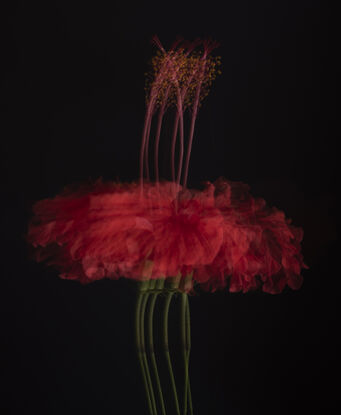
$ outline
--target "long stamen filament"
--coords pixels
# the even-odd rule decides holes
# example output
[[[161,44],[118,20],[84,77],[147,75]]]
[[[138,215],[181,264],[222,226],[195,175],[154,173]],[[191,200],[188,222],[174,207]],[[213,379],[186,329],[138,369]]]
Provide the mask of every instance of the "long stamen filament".
[[[203,80],[201,80],[198,84],[196,91],[193,107],[192,112],[192,116],[189,137],[187,151],[185,167],[183,185],[185,189],[187,187],[187,183],[189,163],[192,146],[194,131],[195,123],[197,115],[199,105],[200,97],[200,93]],[[203,64],[201,71],[202,75],[205,71],[206,65],[206,60],[207,52],[205,52],[202,58]]]
[[[170,87],[169,85],[166,91],[165,96],[160,109],[159,112],[157,128],[156,136],[155,141],[155,155],[154,153],[155,161],[155,176],[157,185],[158,187],[159,177],[159,166],[158,162],[159,146],[161,130],[162,122],[169,93]]]
[[[142,137],[140,152],[140,161],[139,159],[140,167],[140,175],[141,195],[143,194],[144,163],[145,153],[148,130],[150,123],[154,106],[155,102],[154,103],[155,100],[151,98],[149,102],[147,107]]]
[[[201,85],[200,83],[197,88],[196,93],[195,99],[192,112],[192,116],[190,128],[186,158],[183,183],[185,189],[187,186],[187,182],[189,163],[192,146],[194,131],[195,124],[199,102]]]
[[[172,177],[172,181],[174,184],[176,179],[175,176],[175,151],[177,134],[178,130],[179,120],[180,116],[178,111],[177,110],[174,122],[173,135],[172,139],[171,156],[171,161]]]
[[[149,163],[149,145],[150,135],[152,120],[152,115],[149,119],[149,124],[148,122],[146,137],[145,148],[145,152],[144,156],[145,158],[145,162],[146,178],[148,182],[150,180]]]
[[[183,109],[181,99],[179,95],[178,102],[178,110],[180,121],[180,149],[179,160],[177,178],[176,184],[178,189],[178,187],[180,183],[181,174],[183,161],[184,147],[184,130],[183,113]]]

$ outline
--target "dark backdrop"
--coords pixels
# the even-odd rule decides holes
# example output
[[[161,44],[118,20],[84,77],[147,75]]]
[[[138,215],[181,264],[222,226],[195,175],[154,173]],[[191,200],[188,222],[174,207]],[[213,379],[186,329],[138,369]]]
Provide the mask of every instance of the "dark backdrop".
[[[340,383],[332,379],[337,366],[337,303],[340,297],[337,271],[336,190],[336,66],[337,48],[335,11],[328,8],[328,2],[308,1],[243,1],[219,2],[115,2],[12,2],[3,13],[1,99],[3,119],[1,123],[2,170],[1,177],[3,247],[1,297],[2,336],[1,372],[5,386],[0,403],[3,414],[43,413],[48,414],[147,414],[133,342],[134,285],[124,280],[97,282],[87,286],[59,279],[56,271],[28,260],[24,237],[33,201],[56,195],[66,184],[102,177],[106,180],[132,180],[138,178],[138,155],[144,115],[144,73],[155,50],[149,40],[156,33],[167,48],[178,34],[190,39],[211,36],[221,43],[217,52],[222,58],[222,74],[215,82],[199,113],[190,167],[189,185],[194,187],[204,180],[214,180],[220,176],[250,184],[252,194],[285,211],[295,224],[304,228],[303,254],[310,269],[303,272],[304,284],[298,292],[287,290],[275,296],[259,292],[246,294],[214,293],[191,298],[192,334],[191,376],[195,414],[278,414],[307,413],[316,407],[319,413],[329,413],[337,402]]]

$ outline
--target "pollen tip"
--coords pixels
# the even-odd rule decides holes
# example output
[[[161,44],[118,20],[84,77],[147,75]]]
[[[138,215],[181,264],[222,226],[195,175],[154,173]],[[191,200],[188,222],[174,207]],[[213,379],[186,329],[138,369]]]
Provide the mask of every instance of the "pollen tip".
[[[165,50],[162,45],[160,40],[156,34],[152,36],[151,43],[156,45],[161,51],[165,52]]]

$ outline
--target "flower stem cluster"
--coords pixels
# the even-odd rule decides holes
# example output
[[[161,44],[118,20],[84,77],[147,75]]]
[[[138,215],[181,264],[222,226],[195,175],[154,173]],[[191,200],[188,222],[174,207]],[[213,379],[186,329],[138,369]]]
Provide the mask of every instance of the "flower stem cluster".
[[[166,408],[172,403],[177,415],[193,414],[193,410],[189,377],[188,371],[190,350],[190,317],[188,297],[182,286],[186,278],[191,279],[191,274],[185,278],[177,277],[154,280],[139,281],[135,315],[135,336],[138,355],[150,415],[167,414]],[[179,325],[181,337],[183,377],[182,382],[176,382],[169,346],[169,333],[168,326],[170,306],[176,296],[180,296],[180,318]],[[161,333],[163,350],[162,356],[167,368],[167,379],[160,379],[157,361],[154,348],[154,313],[156,304],[163,308],[162,313]],[[170,383],[171,388],[162,388]],[[164,393],[169,389],[171,394]]]

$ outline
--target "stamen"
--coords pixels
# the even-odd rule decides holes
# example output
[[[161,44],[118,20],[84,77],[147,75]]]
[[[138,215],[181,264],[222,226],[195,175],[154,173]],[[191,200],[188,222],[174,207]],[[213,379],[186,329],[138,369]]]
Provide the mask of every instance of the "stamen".
[[[167,101],[170,88],[170,84],[166,91],[164,100],[163,100],[159,113],[157,129],[155,143],[155,155],[154,153],[155,161],[155,174],[157,186],[158,186],[159,182],[159,168],[158,163],[159,145],[161,129],[163,116],[164,114]]]
[[[146,139],[145,144],[145,153],[144,155],[145,159],[145,163],[146,177],[147,181],[150,181],[149,166],[149,159],[148,155],[149,149],[149,142],[152,119],[152,115],[149,119],[149,121],[147,127]]]
[[[184,129],[183,114],[183,110],[182,105],[181,98],[179,95],[178,110],[180,122],[180,150],[178,168],[177,179],[176,181],[177,189],[180,182],[181,173],[183,161],[184,147]]]

